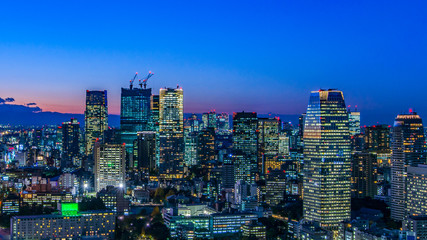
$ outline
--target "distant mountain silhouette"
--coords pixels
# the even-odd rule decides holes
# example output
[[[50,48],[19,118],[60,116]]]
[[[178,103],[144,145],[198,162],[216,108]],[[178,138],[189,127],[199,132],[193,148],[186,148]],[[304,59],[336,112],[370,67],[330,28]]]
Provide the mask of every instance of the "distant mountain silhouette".
[[[57,125],[59,125],[63,122],[69,121],[71,118],[75,118],[81,123],[81,127],[84,127],[84,114],[66,113],[53,112],[43,111],[38,107],[34,104],[21,105],[11,104],[0,104],[0,124],[8,124],[16,126],[20,125],[27,126]],[[297,125],[299,115],[289,115],[269,113],[270,114],[258,114],[258,117],[280,117],[281,120],[287,122],[292,122],[293,125]],[[109,126],[114,127],[120,127],[120,115],[109,115]],[[191,113],[185,113],[183,118],[189,118],[191,115]],[[200,120],[202,117],[202,113],[196,113]],[[232,122],[232,115],[230,115],[230,122]]]
[[[80,122],[82,127],[84,126],[84,114],[63,113],[55,112],[45,112],[37,106],[31,105],[28,106],[11,104],[0,104],[0,124],[8,124],[16,126],[19,125],[28,126],[55,125],[59,125],[63,122],[68,121],[72,118],[76,118]],[[117,115],[109,115],[109,125],[113,127],[119,127],[120,123],[120,117]]]

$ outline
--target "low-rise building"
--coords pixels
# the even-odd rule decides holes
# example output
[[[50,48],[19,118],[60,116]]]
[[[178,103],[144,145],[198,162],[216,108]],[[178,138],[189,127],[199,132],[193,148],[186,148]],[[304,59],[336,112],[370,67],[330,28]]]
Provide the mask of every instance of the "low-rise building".
[[[266,238],[266,227],[262,224],[258,222],[251,222],[250,224],[246,224],[242,226],[242,236],[244,237],[251,238],[255,238],[261,240],[265,240]]]
[[[19,216],[13,216],[10,223],[11,235],[11,240],[20,239],[80,239],[83,237],[95,237],[103,239],[114,239],[115,223],[116,215],[110,211],[100,211],[78,212],[78,206],[75,202],[70,204],[62,204],[62,209],[61,214],[45,215]]]

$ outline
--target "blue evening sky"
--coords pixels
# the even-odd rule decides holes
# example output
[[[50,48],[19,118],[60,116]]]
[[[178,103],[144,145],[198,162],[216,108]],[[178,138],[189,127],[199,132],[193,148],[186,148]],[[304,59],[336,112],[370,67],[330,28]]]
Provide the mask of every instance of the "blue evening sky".
[[[184,88],[185,112],[203,112],[215,108],[217,112],[254,111],[261,113],[299,114],[305,111],[310,91],[322,88],[337,88],[344,91],[347,105],[357,105],[365,122],[392,121],[395,115],[411,108],[426,116],[425,92],[427,85],[427,1],[205,1],[1,1],[0,6],[0,97],[14,97],[18,104],[35,102],[46,111],[83,113],[85,89],[108,89],[110,113],[119,113],[121,87],[126,87],[134,72],[144,75],[151,69],[155,74],[148,84],[156,94],[160,87],[174,87],[178,84]]]

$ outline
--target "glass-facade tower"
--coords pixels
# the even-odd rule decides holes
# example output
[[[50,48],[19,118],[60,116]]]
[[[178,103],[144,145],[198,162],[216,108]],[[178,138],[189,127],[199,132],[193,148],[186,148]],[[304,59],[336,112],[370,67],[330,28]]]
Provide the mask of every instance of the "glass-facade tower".
[[[305,220],[319,223],[321,227],[332,229],[336,229],[339,225],[339,223],[350,219],[351,185],[351,163],[350,156],[351,150],[349,128],[348,115],[342,91],[334,90],[320,90],[311,92],[305,120],[304,131],[304,152],[303,211]]]
[[[121,141],[126,144],[126,149],[128,156],[132,156],[133,143],[137,138],[137,132],[144,131],[148,131],[152,129],[151,106],[151,88],[147,89],[135,88],[121,88],[121,102],[120,121],[121,137]]]

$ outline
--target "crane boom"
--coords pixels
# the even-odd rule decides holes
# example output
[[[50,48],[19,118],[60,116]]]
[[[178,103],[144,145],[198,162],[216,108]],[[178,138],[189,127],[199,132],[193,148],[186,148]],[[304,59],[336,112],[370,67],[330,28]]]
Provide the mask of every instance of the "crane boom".
[[[134,76],[130,81],[130,89],[134,88],[133,87],[133,83],[137,77],[138,73],[137,71]]]
[[[154,72],[153,74],[150,70],[146,78],[141,80],[140,78],[139,83],[139,84],[142,89],[143,85],[145,90],[146,88],[149,77],[150,79],[154,74]]]

